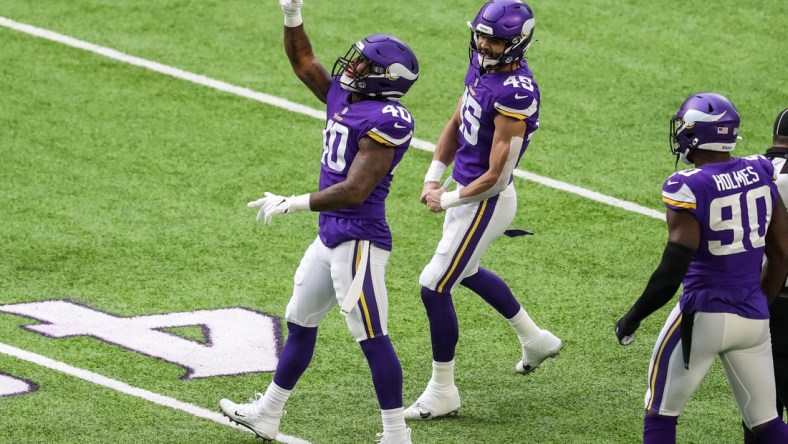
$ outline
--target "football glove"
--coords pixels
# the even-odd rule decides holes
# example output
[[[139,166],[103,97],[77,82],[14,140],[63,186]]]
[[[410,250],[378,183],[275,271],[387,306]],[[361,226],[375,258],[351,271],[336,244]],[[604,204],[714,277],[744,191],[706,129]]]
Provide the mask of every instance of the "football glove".
[[[251,208],[260,207],[256,219],[259,222],[262,218],[266,225],[270,225],[272,219],[274,215],[283,214],[290,214],[300,211],[309,211],[309,194],[286,197],[280,196],[266,191],[263,198],[253,201],[247,203],[247,206]]]
[[[615,328],[615,332],[617,337],[620,344],[624,346],[630,345],[634,341],[636,336],[635,332],[639,328],[640,322],[632,323],[626,314],[620,318],[616,324]]]
[[[303,22],[300,10],[304,0],[279,0],[280,5],[284,13],[285,18],[284,21],[285,26],[290,27],[295,27],[301,25]]]

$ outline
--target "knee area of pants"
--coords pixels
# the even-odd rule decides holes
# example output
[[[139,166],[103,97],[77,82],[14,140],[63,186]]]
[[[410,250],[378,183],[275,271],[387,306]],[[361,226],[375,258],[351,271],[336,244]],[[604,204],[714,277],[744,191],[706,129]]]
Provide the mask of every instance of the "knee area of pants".
[[[321,316],[319,319],[314,319],[314,317],[311,317],[305,320],[300,319],[293,313],[286,309],[285,320],[288,324],[288,326],[292,324],[298,327],[306,329],[316,329],[319,325],[322,318]]]
[[[428,265],[428,266],[424,268],[420,275],[419,280],[419,285],[434,290],[435,285],[438,278],[436,271]]]
[[[435,290],[425,286],[422,286],[420,292],[422,299],[427,298],[438,298],[442,297],[446,298],[451,299],[451,293],[440,293]]]
[[[316,336],[317,332],[317,327],[304,326],[297,324],[293,322],[287,322],[288,331],[288,335],[298,336],[303,337]]]

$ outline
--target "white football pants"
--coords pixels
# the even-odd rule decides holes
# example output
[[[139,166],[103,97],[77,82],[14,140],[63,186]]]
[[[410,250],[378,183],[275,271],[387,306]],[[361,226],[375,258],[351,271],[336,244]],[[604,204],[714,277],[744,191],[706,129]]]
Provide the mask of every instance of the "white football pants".
[[[732,390],[745,424],[751,429],[777,417],[774,373],[768,320],[748,319],[734,314],[699,312],[695,314],[689,366],[689,371],[684,366],[681,335],[681,312],[678,303],[670,314],[656,342],[649,367],[648,390],[645,396],[645,408],[652,412],[668,416],[678,416],[686,403],[707,373],[716,356],[720,357]]]
[[[363,273],[363,283],[355,293],[355,302],[346,317],[346,322],[350,331],[358,342],[387,334],[388,303],[385,282],[385,269],[390,253],[371,244],[369,246],[365,269],[358,271],[359,266],[363,264],[362,254],[364,241],[356,240],[343,243],[332,249],[325,246],[318,236],[306,251],[295,274],[293,294],[287,306],[285,317],[287,321],[306,327],[317,327],[329,311],[337,304],[344,305],[356,273]]]
[[[476,273],[481,259],[493,241],[500,237],[513,221],[517,206],[517,195],[512,183],[497,196],[481,201],[462,205],[446,210],[442,237],[430,262],[422,271],[419,280],[421,286],[440,293],[451,293],[463,279]]]

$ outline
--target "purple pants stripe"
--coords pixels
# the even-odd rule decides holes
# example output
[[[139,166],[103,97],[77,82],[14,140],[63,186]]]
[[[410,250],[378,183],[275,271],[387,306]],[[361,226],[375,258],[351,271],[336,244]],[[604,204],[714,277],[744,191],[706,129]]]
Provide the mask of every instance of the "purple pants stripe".
[[[371,339],[376,337],[382,335],[382,331],[375,292],[372,283],[371,264],[368,259],[366,269],[364,272],[364,281],[362,287],[362,291],[357,305],[361,314],[363,323],[366,329],[368,337]],[[358,271],[358,267],[360,263],[362,246],[361,241],[356,241],[356,246],[354,251],[353,260],[354,265],[352,275],[354,279]]]
[[[668,375],[668,369],[671,356],[679,343],[681,339],[681,330],[680,326],[682,318],[680,313],[670,326],[657,349],[656,354],[649,378],[649,384],[651,396],[646,410],[658,413],[660,409],[665,387],[666,380]]]
[[[497,202],[497,198],[492,198],[480,202],[477,212],[473,219],[473,222],[465,233],[461,242],[451,261],[451,265],[439,282],[436,291],[441,293],[445,287],[452,288],[472,256],[481,238],[489,224]]]

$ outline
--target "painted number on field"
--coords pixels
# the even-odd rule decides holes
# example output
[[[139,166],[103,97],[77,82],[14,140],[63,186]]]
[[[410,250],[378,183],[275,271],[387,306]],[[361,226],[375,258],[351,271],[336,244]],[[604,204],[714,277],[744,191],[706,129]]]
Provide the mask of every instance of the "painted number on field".
[[[22,379],[0,372],[0,397],[5,397],[21,395],[23,394],[32,392],[38,389],[38,385],[29,380]]]
[[[49,301],[8,305],[0,305],[0,311],[27,317],[42,322],[37,325],[24,325],[25,329],[52,338],[61,338],[79,336],[90,336],[111,344],[184,367],[186,379],[274,371],[278,362],[279,340],[279,321],[274,317],[243,308],[231,308],[129,317],[119,317],[66,301]],[[199,327],[202,332],[202,340],[193,340],[182,337],[167,329],[180,327]]]

